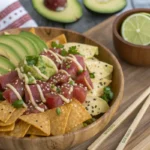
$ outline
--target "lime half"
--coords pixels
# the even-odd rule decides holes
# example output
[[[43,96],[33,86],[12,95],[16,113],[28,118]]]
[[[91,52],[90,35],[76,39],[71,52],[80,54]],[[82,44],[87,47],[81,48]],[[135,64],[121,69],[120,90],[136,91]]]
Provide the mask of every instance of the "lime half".
[[[134,14],[130,16],[126,19],[125,20],[122,25],[121,30],[122,37],[127,41],[134,44],[141,45],[149,45],[150,43],[150,17],[144,14],[138,13],[136,14]]]

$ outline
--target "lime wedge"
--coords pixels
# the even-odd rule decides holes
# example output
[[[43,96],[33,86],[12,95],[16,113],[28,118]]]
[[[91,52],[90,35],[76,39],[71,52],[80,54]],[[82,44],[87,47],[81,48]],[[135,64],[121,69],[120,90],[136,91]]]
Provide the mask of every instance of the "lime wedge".
[[[125,20],[122,25],[121,30],[122,37],[127,41],[134,44],[139,45],[149,45],[150,43],[150,17],[147,16],[147,15],[139,13],[135,14],[134,14],[128,17]]]

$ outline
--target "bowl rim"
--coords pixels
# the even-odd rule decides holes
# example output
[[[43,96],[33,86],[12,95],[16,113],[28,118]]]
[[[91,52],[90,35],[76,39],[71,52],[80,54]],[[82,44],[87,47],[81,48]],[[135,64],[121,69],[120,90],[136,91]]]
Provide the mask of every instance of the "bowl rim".
[[[119,33],[117,29],[117,27],[121,19],[125,17],[125,19],[129,16],[136,13],[141,12],[146,12],[146,11],[150,13],[150,9],[148,8],[137,8],[130,10],[126,11],[120,15],[116,18],[113,24],[113,33],[117,38],[118,39],[123,43],[126,45],[130,45],[129,46],[137,48],[137,51],[140,47],[141,48],[144,50],[149,50],[150,48],[149,44],[148,46],[140,45],[133,44],[123,39],[123,38]],[[122,24],[124,20],[120,23]]]
[[[56,139],[60,139],[71,135],[72,134],[76,135],[77,134],[82,134],[82,132],[89,130],[99,122],[102,122],[109,114],[113,108],[115,108],[116,105],[120,98],[119,107],[121,102],[122,101],[124,89],[124,77],[122,68],[118,60],[114,54],[107,48],[102,44],[95,41],[83,34],[78,32],[67,29],[65,29],[54,27],[48,27],[42,26],[40,27],[34,27],[36,29],[44,29],[59,30],[65,32],[67,32],[78,35],[86,39],[88,39],[94,43],[101,46],[106,52],[107,50],[108,55],[112,57],[113,60],[116,64],[118,68],[118,73],[120,76],[120,89],[117,96],[116,96],[115,100],[113,104],[107,112],[93,123],[89,125],[86,127],[80,129],[76,131],[71,132],[66,134],[54,136],[42,137],[31,138],[27,137],[20,138],[16,137],[6,136],[1,136],[0,138],[10,139],[14,140],[29,141],[37,141],[42,140],[42,141],[51,139],[53,142]],[[0,34],[6,32],[12,31],[17,29],[19,28],[13,28],[15,29],[9,29],[1,31],[0,30]],[[20,28],[18,29],[22,31],[23,30],[28,30],[32,28],[33,27],[28,27],[26,28]]]

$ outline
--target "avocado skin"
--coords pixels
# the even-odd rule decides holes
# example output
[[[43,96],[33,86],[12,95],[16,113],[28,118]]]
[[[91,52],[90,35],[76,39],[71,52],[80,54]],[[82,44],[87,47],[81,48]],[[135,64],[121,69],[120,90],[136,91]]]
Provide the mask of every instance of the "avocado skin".
[[[51,20],[64,23],[71,23],[76,21],[80,18],[82,17],[83,13],[82,8],[80,4],[77,0],[68,0],[67,6],[64,10],[59,12],[48,9],[44,4],[44,0],[32,0],[33,7],[34,7],[36,11],[44,17]]]
[[[106,14],[110,14],[115,13],[119,11],[120,11],[125,8],[127,4],[126,0],[110,0],[110,3],[109,1],[104,3],[100,3],[96,2],[97,0],[94,1],[94,0],[91,2],[91,0],[83,0],[83,2],[86,8],[96,13]]]

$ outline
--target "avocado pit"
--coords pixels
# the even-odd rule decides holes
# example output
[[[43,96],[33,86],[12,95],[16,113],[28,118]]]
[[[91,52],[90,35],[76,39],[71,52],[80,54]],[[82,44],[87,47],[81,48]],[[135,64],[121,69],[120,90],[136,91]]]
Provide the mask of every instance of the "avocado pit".
[[[67,0],[44,0],[44,5],[49,9],[55,11],[62,11],[66,8],[67,4]]]

